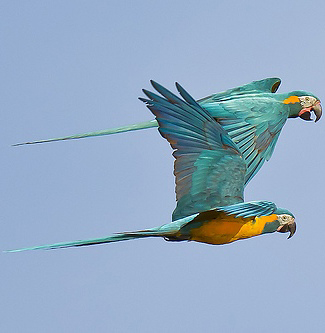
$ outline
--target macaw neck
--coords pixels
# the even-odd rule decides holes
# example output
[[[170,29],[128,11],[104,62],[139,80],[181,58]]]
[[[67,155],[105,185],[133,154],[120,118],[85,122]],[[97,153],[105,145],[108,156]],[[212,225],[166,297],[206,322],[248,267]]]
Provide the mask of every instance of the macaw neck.
[[[276,220],[269,222],[265,223],[265,225],[263,229],[262,234],[267,233],[271,233],[276,231],[280,225],[280,222],[277,220]]]
[[[275,94],[275,97],[280,104],[286,109],[287,115],[289,118],[293,118],[298,117],[299,113],[301,110],[301,106],[299,98],[302,92],[296,91],[293,92],[280,94]]]
[[[289,108],[289,116],[287,117],[291,118],[295,118],[299,116],[299,112],[300,112],[302,108],[300,103],[291,103],[293,104],[288,104]]]

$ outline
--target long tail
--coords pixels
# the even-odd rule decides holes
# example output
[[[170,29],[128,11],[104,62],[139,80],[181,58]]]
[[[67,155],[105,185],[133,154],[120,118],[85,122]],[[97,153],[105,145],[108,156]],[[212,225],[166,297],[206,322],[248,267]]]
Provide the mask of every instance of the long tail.
[[[81,134],[74,135],[63,137],[47,139],[28,142],[13,144],[13,146],[18,146],[30,144],[34,144],[50,142],[66,140],[77,139],[89,137],[108,135],[113,134],[131,131],[139,130],[154,127],[158,127],[158,124],[156,120],[152,120],[135,124],[120,127],[104,130],[93,132],[89,132]]]
[[[160,228],[153,228],[153,229],[131,232],[119,233],[103,238],[92,239],[58,243],[47,245],[38,246],[18,249],[3,251],[6,252],[18,252],[30,250],[49,249],[54,249],[72,247],[86,246],[107,243],[122,241],[135,239],[139,238],[154,237],[162,237],[169,236],[173,233],[169,232],[165,232],[158,229]]]

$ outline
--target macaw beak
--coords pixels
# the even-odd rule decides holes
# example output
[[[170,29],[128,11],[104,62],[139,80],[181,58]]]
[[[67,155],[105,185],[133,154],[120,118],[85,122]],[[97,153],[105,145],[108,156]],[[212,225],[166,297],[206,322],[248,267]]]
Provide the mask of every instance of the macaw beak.
[[[277,231],[283,233],[290,232],[290,233],[287,239],[291,238],[294,234],[296,231],[296,223],[294,222],[290,222],[288,223],[283,225],[279,227],[278,227]]]
[[[319,100],[312,108],[312,109],[314,112],[316,116],[315,122],[316,122],[321,118],[322,114],[322,108]]]
[[[320,102],[321,101],[317,101],[312,107],[308,107],[301,110],[298,115],[301,118],[308,121],[312,120],[311,115],[311,111],[313,111],[316,117],[315,120],[316,123],[321,117],[322,115],[322,108]]]

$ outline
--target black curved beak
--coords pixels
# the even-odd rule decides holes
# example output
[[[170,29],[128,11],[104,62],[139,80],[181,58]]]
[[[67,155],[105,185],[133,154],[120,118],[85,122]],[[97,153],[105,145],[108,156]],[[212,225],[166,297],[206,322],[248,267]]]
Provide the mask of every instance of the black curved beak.
[[[315,122],[316,122],[321,118],[322,114],[322,108],[320,102],[319,102],[313,106],[312,109],[315,114],[316,117]]]
[[[277,230],[279,232],[283,233],[290,232],[290,233],[287,239],[288,239],[292,237],[296,231],[296,224],[295,222],[292,222],[288,223],[279,227]]]
[[[304,120],[310,121],[312,120],[311,115],[311,111],[313,111],[316,117],[315,120],[316,123],[321,117],[322,115],[322,109],[321,105],[319,101],[317,101],[317,103],[310,108],[302,110],[301,112],[302,112],[299,116],[300,118]]]

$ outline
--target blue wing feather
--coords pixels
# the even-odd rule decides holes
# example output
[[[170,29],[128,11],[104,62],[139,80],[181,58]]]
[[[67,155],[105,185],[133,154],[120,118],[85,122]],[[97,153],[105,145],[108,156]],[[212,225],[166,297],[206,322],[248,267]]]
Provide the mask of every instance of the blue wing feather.
[[[243,202],[243,192],[246,166],[236,144],[231,139],[225,130],[177,83],[177,88],[184,100],[179,98],[156,82],[152,82],[154,88],[166,98],[159,98],[153,93],[145,93],[149,98],[153,96],[154,100],[149,100],[141,98],[156,117],[159,124],[159,133],[168,140],[174,150],[173,156],[175,157],[174,171],[176,182],[176,192],[177,206],[173,214],[173,221],[200,212],[212,209],[218,206],[223,206],[236,203]]]
[[[271,202],[267,201],[252,201],[250,202],[240,203],[224,207],[218,207],[217,210],[219,211],[223,211],[230,215],[240,216],[246,218],[246,217],[265,216],[273,214],[276,212],[277,208],[275,204]]]
[[[243,95],[224,95],[216,94],[217,96],[213,98],[214,95],[199,101],[199,104],[211,114],[222,126],[228,133],[230,138],[236,143],[243,156],[247,166],[247,172],[245,182],[246,185],[254,176],[262,166],[265,161],[270,159],[281,130],[287,119],[289,114],[289,108],[281,100],[281,98],[277,99],[273,93],[260,91],[255,90]],[[269,86],[266,81],[260,86],[271,87],[271,80]]]

